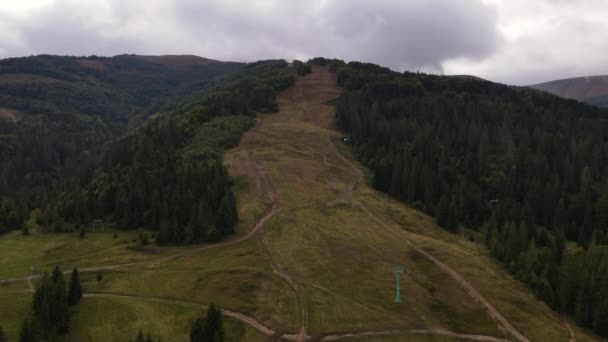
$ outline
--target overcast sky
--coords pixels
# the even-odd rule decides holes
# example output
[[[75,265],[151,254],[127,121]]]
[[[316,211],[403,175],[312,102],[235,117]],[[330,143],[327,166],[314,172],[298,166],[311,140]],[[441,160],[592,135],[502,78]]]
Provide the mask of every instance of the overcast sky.
[[[608,0],[602,0],[29,0],[0,0],[0,58],[46,53],[65,55],[101,55],[110,56],[123,53],[152,54],[193,54],[221,60],[250,61],[269,58],[302,59],[318,56],[375,62],[398,70],[417,70],[445,74],[470,74],[496,81],[521,85],[562,78],[608,73]]]

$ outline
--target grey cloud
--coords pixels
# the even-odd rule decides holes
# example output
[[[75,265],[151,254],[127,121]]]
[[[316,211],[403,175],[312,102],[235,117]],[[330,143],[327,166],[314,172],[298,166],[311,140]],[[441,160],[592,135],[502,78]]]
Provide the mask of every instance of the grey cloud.
[[[62,6],[50,6],[34,12],[28,17],[27,24],[23,24],[19,29],[27,54],[38,54],[42,53],[68,55],[111,55],[123,53],[130,50],[137,49],[141,43],[127,37],[106,37],[100,26],[92,24],[92,20],[95,16],[95,10],[82,5],[76,2],[64,1]]]
[[[318,55],[337,57],[352,60],[372,61],[398,69],[430,69],[440,72],[442,60],[464,56],[473,59],[482,58],[492,53],[501,38],[496,28],[496,10],[477,0],[421,0],[403,1],[381,0],[370,1],[362,0],[345,0],[294,2],[278,0],[270,11],[261,11],[251,2],[228,8],[220,2],[208,1],[183,0],[175,2],[177,15],[189,30],[211,40],[218,40],[217,45],[228,44],[231,52],[251,60],[254,56],[273,57],[310,57]]]
[[[441,62],[446,59],[464,56],[473,59],[483,58],[492,52],[500,40],[496,27],[496,14],[493,8],[483,5],[480,1],[456,0],[410,1],[397,2],[385,0],[376,1],[372,4],[362,0],[339,0],[330,3],[329,14],[330,27],[337,39],[343,39],[343,54],[351,52],[356,59],[370,60],[399,69],[425,69],[430,68],[440,72]]]
[[[95,0],[84,2],[72,0],[57,0],[49,6],[35,11],[15,25],[14,30],[21,38],[22,48],[5,51],[5,55],[48,53],[82,55],[92,54],[109,55],[124,53],[191,53],[213,58],[248,61],[266,58],[307,58],[320,55],[345,59],[371,61],[399,69],[425,70],[441,71],[441,64],[444,60],[463,56],[472,59],[480,59],[492,53],[501,38],[497,30],[495,8],[483,4],[482,0],[317,0],[303,1],[175,0],[171,2],[156,0]]]

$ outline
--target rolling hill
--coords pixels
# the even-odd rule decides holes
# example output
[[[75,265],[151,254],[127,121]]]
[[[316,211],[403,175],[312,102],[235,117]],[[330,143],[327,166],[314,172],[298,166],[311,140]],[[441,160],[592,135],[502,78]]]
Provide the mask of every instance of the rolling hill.
[[[601,76],[579,77],[552,81],[528,86],[530,87],[539,90],[545,91],[565,98],[574,99],[592,104],[597,106],[604,107],[608,107],[608,75]]]

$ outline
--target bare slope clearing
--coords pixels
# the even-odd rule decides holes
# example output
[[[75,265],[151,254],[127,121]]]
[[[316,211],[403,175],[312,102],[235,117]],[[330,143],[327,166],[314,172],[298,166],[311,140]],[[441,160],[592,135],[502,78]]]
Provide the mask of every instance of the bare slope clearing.
[[[16,113],[15,111],[3,108],[0,108],[0,120],[7,120],[14,121],[16,117]]]
[[[376,332],[391,328],[417,328],[430,331],[450,330],[459,333],[520,340],[569,340],[570,334],[559,318],[491,259],[484,248],[447,233],[435,226],[431,219],[377,193],[361,182],[363,173],[355,163],[338,153],[332,142],[341,135],[333,129],[333,108],[325,103],[340,94],[332,74],[318,68],[313,74],[298,80],[294,86],[279,97],[280,113],[273,115],[262,115],[263,125],[247,137],[246,141],[226,158],[233,169],[246,170],[247,159],[240,149],[245,146],[269,174],[276,193],[281,211],[271,220],[266,234],[274,257],[304,292],[308,311],[308,334],[313,335],[344,331]],[[402,284],[406,305],[392,304],[393,282],[390,266],[404,264],[409,271]]]
[[[218,61],[197,56],[191,55],[163,55],[159,56],[143,55],[136,55],[134,58],[171,67],[178,68],[186,68],[213,63],[217,63]]]

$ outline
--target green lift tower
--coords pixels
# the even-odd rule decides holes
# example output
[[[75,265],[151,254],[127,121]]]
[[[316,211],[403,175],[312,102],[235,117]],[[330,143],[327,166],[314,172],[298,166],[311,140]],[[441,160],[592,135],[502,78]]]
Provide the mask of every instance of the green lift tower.
[[[404,274],[404,268],[399,266],[395,266],[397,267],[393,267],[393,273],[395,274],[396,282],[396,291],[395,302],[397,303],[401,303],[400,294],[400,276],[403,272]]]

